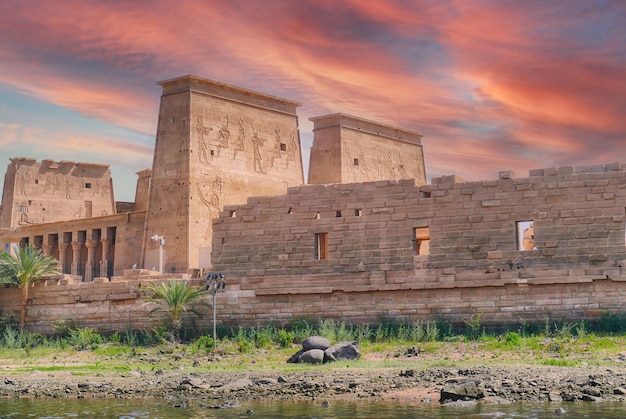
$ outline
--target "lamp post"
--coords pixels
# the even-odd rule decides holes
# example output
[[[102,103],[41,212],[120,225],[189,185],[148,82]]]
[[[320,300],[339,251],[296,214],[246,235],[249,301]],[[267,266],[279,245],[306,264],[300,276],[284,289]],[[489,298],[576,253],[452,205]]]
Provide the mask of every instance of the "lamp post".
[[[207,282],[206,289],[212,296],[213,320],[213,332],[214,354],[216,351],[216,297],[219,292],[224,292],[226,284],[225,280],[225,276],[221,273],[209,273],[206,277]]]
[[[164,237],[154,234],[151,238],[152,241],[158,241],[159,245],[159,271],[162,275],[163,271],[163,247],[165,243]]]

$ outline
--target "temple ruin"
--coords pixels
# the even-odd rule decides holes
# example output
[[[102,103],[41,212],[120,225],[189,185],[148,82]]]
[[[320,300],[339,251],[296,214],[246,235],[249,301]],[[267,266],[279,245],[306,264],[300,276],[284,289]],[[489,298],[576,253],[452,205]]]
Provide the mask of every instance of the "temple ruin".
[[[421,133],[341,113],[310,118],[315,127],[307,185],[304,181],[296,102],[193,76],[186,76],[160,82],[162,93],[152,167],[138,173],[135,203],[115,203],[110,172],[106,165],[13,158],[6,172],[0,212],[0,243],[6,251],[29,243],[58,259],[60,276],[35,285],[31,293],[27,322],[29,328],[49,334],[53,320],[74,319],[103,332],[148,327],[153,323],[141,302],[141,283],[176,278],[200,284],[205,272],[222,272],[228,279],[228,288],[218,303],[221,322],[248,326],[269,322],[282,324],[300,318],[333,318],[354,322],[375,322],[385,319],[404,321],[442,317],[457,323],[481,312],[483,322],[506,323],[552,319],[584,319],[619,311],[626,295],[624,267],[626,256],[626,166],[618,164],[538,169],[521,178],[503,170],[495,180],[466,182],[453,175],[434,178],[427,184]],[[17,311],[17,288],[3,288],[0,292],[0,310]]]

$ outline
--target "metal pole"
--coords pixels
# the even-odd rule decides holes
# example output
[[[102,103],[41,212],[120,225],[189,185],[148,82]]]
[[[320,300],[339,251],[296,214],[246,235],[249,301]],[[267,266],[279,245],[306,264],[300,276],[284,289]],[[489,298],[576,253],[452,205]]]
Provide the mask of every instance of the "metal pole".
[[[160,239],[159,244],[159,270],[162,275],[163,273],[163,239]]]
[[[214,354],[216,351],[216,299],[217,293],[214,293],[213,296],[213,336],[214,350]]]

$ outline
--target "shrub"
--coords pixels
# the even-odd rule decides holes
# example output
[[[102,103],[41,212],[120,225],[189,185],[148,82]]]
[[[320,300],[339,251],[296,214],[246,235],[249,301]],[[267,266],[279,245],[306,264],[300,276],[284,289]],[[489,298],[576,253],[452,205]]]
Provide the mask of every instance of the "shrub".
[[[521,343],[521,338],[519,334],[515,332],[508,332],[505,336],[504,340],[507,345],[515,347],[520,345]]]
[[[84,350],[88,348],[93,349],[97,348],[99,344],[101,344],[103,340],[102,336],[93,329],[86,327],[84,328],[70,330],[70,335],[68,339],[70,344],[77,350]]]

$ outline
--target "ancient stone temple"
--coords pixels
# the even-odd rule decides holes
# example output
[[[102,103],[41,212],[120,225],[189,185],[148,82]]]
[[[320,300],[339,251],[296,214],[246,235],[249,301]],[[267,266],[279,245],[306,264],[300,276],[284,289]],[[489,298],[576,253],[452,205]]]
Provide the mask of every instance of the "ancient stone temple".
[[[426,320],[441,317],[459,324],[479,313],[485,323],[586,319],[623,310],[626,293],[626,166],[618,164],[538,169],[521,178],[506,170],[493,180],[466,182],[451,174],[427,181],[420,133],[341,113],[311,118],[315,126],[308,185],[304,181],[296,102],[194,76],[186,76],[160,82],[162,92],[152,168],[138,172],[135,202],[115,203],[108,165],[13,158],[6,173],[0,213],[0,245],[7,251],[29,243],[58,259],[61,276],[35,285],[30,294],[28,327],[49,334],[55,320],[80,318],[81,325],[107,331],[149,327],[153,324],[142,301],[140,286],[148,282],[182,278],[199,286],[208,268],[226,275],[229,285],[219,303],[221,323],[252,326],[265,322],[284,323],[300,318],[333,318],[354,322]],[[18,288],[1,288],[0,311],[18,311]],[[195,326],[205,327],[207,319],[199,319]]]
[[[59,271],[90,281],[98,277],[110,278],[134,267],[169,273],[183,273],[211,268],[212,220],[217,218],[225,205],[244,204],[249,197],[283,195],[289,188],[304,185],[301,144],[296,110],[297,102],[194,76],[184,76],[158,83],[162,91],[152,168],[138,172],[136,195],[134,203],[115,203],[110,172],[107,165],[14,158],[6,173],[0,221],[0,241],[7,249],[8,243],[33,244],[59,259]],[[342,113],[314,118],[315,132],[310,175],[310,183],[338,183],[371,180],[413,178],[419,184],[426,183],[421,134]]]
[[[158,83],[163,89],[160,108],[147,214],[143,265],[158,266],[158,243],[150,239],[155,235],[164,237],[165,272],[184,272],[187,268],[210,267],[212,229],[211,220],[216,218],[224,205],[245,202],[248,196],[284,194],[289,187],[303,184],[303,173],[296,107],[299,103],[193,76],[187,76]]]

